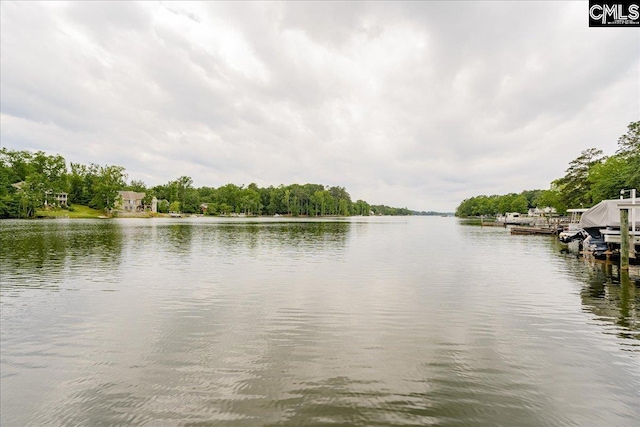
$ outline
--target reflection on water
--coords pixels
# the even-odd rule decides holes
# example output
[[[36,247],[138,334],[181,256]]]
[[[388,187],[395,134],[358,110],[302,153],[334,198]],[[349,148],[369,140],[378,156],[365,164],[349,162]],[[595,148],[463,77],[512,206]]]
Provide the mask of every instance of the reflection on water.
[[[585,309],[594,314],[598,320],[610,323],[617,327],[606,332],[618,334],[620,337],[640,340],[640,291],[640,277],[630,275],[628,270],[620,270],[615,264],[591,261],[591,264],[584,265],[584,271],[587,275],[581,294]],[[635,348],[635,351],[640,351],[640,343],[630,343],[631,349]]]
[[[210,219],[86,221],[9,221],[2,223],[0,293],[2,340],[0,424],[5,425],[380,425],[600,425],[633,426],[638,422],[638,284],[609,266],[593,265],[561,253],[551,240],[541,236],[510,236],[501,228],[461,227],[453,218],[355,218],[347,221],[233,220]]]
[[[39,288],[58,289],[60,284],[67,282],[68,278],[78,273],[85,274],[86,268],[95,267],[96,273],[117,267],[122,248],[122,235],[120,227],[110,222],[85,222],[57,220],[53,221],[23,221],[0,221],[0,266],[2,273],[0,284],[4,292],[11,290],[17,291],[26,288]]]
[[[580,292],[582,303],[585,311],[591,313],[597,321],[605,323],[612,326],[605,329],[605,333],[618,335],[619,337],[634,340],[640,340],[640,266],[631,266],[629,270],[620,270],[617,264],[588,258],[583,258],[554,239],[551,243],[554,251],[558,252],[565,261],[565,269],[582,284]],[[636,341],[624,341],[622,345],[624,350],[640,351],[640,344]]]

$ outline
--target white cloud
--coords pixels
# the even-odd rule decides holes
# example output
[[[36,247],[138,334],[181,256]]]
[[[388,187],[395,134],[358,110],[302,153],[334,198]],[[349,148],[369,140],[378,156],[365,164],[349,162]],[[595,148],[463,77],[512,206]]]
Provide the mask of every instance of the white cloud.
[[[186,174],[193,177],[196,185],[314,183],[346,186],[353,198],[418,209],[453,210],[463,197],[547,187],[584,148],[599,147],[611,154],[628,123],[640,117],[639,97],[640,37],[633,29],[589,29],[582,3],[377,2],[321,3],[20,3],[1,2],[1,145],[16,149],[40,149],[63,155],[68,161],[124,165],[130,177],[155,185]]]

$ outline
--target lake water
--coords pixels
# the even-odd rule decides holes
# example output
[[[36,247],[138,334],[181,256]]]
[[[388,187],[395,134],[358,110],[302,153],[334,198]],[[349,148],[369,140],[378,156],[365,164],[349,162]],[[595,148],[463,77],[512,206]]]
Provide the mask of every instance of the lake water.
[[[640,426],[640,284],[633,271],[630,279],[614,266],[586,261],[566,252],[549,236],[512,236],[504,229],[466,225],[451,217],[386,217],[315,221],[276,219],[160,219],[0,221],[1,394],[0,421],[1,426],[212,425],[322,425],[557,426]]]

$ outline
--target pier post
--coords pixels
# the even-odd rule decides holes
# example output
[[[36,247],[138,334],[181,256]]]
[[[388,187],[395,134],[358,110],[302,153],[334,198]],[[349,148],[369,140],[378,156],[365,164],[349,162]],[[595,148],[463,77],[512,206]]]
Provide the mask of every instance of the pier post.
[[[630,244],[629,239],[629,209],[621,208],[620,211],[620,229],[621,235],[620,252],[621,250],[620,259],[620,270],[629,270],[629,248]]]

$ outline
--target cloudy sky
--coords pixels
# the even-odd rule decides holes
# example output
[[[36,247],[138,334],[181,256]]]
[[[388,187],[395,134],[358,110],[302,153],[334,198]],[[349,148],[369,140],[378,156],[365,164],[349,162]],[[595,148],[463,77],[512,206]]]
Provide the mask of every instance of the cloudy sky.
[[[480,194],[498,194],[547,187],[584,148],[597,147],[611,155],[630,121],[640,120],[640,31],[630,28],[588,28],[588,2],[297,2],[130,3],[126,2],[42,3],[2,1],[1,7],[1,145],[11,149],[41,150],[64,156],[68,162],[124,165],[130,179],[144,180],[147,185],[163,184],[184,174],[193,177],[195,186],[256,183],[263,186],[306,182],[346,186],[353,199],[423,210],[452,211],[462,199]]]

